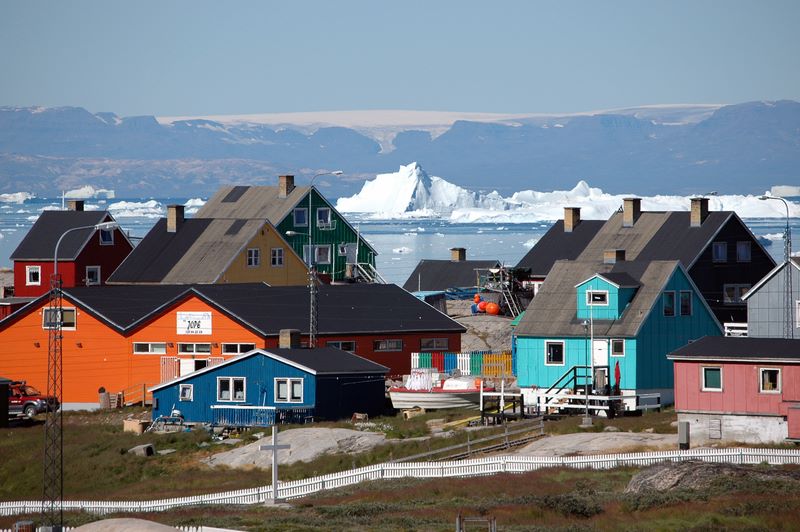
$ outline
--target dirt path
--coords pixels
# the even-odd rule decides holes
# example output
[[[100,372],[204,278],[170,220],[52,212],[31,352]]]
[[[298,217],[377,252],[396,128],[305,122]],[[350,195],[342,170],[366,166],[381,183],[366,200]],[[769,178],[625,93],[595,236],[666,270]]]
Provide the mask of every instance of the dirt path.
[[[605,454],[620,452],[634,452],[652,450],[677,449],[677,434],[664,434],[617,432],[590,432],[548,436],[533,442],[517,450],[516,454],[535,456],[553,456],[576,455]]]

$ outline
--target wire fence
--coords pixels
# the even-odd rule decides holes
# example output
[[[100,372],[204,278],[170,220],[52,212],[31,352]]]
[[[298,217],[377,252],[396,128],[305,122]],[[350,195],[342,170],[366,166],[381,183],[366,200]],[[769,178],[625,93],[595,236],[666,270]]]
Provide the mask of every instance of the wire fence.
[[[563,467],[593,469],[607,469],[629,466],[647,466],[666,461],[677,462],[695,460],[709,462],[735,464],[768,464],[773,465],[800,464],[800,449],[733,448],[725,449],[697,449],[584,456],[504,456],[445,462],[382,463],[346,471],[278,484],[278,499],[298,498],[322,491],[348,486],[366,481],[409,477],[418,478],[469,477],[508,473],[524,473],[544,468]],[[212,505],[247,505],[263,503],[274,498],[272,485],[255,488],[187,497],[145,501],[63,501],[63,511],[82,511],[101,515],[123,513],[148,513],[193,506]],[[5,516],[41,513],[43,501],[0,501],[0,515]]]

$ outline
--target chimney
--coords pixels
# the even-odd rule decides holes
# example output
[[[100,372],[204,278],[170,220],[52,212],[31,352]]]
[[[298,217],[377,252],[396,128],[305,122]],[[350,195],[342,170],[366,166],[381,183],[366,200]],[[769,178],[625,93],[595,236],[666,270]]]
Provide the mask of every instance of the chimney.
[[[169,205],[167,208],[167,232],[174,233],[178,231],[184,220],[184,205]]]
[[[707,217],[708,215],[708,198],[691,198],[691,204],[690,227],[700,227]]]
[[[279,178],[279,189],[278,198],[286,198],[295,188],[293,175],[280,175]]]
[[[297,329],[281,329],[279,333],[279,348],[284,349],[293,349],[300,348],[301,344],[300,339],[300,331]]]
[[[580,222],[580,207],[564,207],[564,232],[572,232],[577,226]]]
[[[73,211],[84,211],[84,200],[68,200],[67,204],[68,208],[68,210]]]
[[[623,198],[623,227],[633,227],[641,212],[641,198]]]
[[[451,254],[451,261],[456,262],[466,261],[466,249],[462,247],[450,248]]]
[[[609,249],[603,251],[603,264],[615,264],[618,262],[625,262],[625,249]]]

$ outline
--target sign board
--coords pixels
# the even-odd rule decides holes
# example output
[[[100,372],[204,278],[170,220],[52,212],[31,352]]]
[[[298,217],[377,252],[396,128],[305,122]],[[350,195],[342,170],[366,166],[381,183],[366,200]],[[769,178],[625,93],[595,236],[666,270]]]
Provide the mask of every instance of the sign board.
[[[208,311],[206,312],[177,312],[177,335],[212,335],[212,313]]]

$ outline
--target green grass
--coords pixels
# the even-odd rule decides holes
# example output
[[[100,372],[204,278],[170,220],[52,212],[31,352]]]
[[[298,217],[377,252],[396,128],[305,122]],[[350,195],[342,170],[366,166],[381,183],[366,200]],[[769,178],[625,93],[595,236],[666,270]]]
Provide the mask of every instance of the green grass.
[[[582,432],[602,432],[607,426],[613,426],[624,432],[642,432],[648,429],[653,429],[652,432],[662,434],[677,434],[677,427],[673,427],[671,423],[677,420],[677,415],[672,408],[664,408],[661,412],[651,411],[646,411],[638,415],[630,415],[618,417],[611,419],[597,417],[593,418],[593,426],[589,429],[583,429],[579,427],[582,416],[578,415],[565,417],[556,421],[546,421],[545,426],[545,432],[549,434],[564,434]]]

